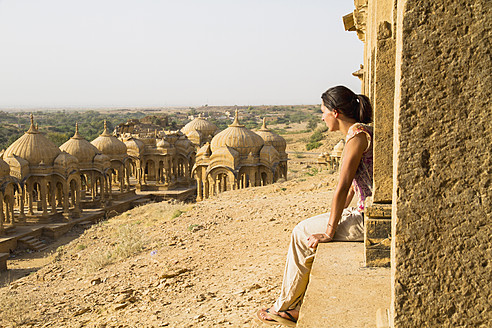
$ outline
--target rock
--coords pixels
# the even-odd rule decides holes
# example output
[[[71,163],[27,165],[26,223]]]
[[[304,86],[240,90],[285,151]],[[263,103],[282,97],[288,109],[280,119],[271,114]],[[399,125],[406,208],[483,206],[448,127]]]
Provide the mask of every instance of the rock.
[[[128,303],[117,303],[119,304],[115,304],[114,308],[115,310],[119,310],[124,308],[128,306]]]
[[[172,278],[182,274],[191,270],[184,268],[183,268],[176,271],[169,272],[162,274],[159,278],[159,279],[163,279]]]
[[[91,281],[91,285],[96,285],[102,283],[102,282],[101,278],[97,278],[92,280]]]
[[[206,317],[202,314],[198,315],[193,318],[196,320],[204,319]]]
[[[82,308],[81,308],[74,312],[73,316],[78,316],[83,314],[91,310],[90,309],[89,307],[84,307]]]

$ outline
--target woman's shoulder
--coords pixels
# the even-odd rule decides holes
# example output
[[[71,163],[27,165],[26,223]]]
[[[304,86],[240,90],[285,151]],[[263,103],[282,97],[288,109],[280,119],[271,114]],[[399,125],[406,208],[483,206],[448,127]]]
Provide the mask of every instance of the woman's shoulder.
[[[370,141],[372,139],[373,131],[373,127],[369,125],[362,123],[357,122],[352,125],[349,129],[346,137],[346,141],[350,140],[352,138],[356,135],[360,133],[365,133],[368,137]]]
[[[357,135],[361,133],[363,133],[367,138],[367,146],[363,153],[365,153],[369,150],[371,149],[373,134],[373,127],[369,125],[362,123],[357,122],[352,125],[349,129],[346,138],[346,143],[351,139]]]

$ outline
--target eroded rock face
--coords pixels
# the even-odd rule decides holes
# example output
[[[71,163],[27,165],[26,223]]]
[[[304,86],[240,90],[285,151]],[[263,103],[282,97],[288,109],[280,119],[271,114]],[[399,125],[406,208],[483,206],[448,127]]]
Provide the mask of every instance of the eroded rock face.
[[[490,324],[490,239],[492,228],[490,220],[492,192],[490,185],[492,132],[490,102],[491,71],[490,54],[491,2],[479,1],[472,3],[453,1],[426,2],[409,0],[398,10],[397,41],[402,50],[395,60],[402,76],[397,82],[396,134],[397,156],[394,163],[396,167],[396,192],[393,199],[396,203],[395,234],[395,276],[395,327],[442,326],[478,326]]]

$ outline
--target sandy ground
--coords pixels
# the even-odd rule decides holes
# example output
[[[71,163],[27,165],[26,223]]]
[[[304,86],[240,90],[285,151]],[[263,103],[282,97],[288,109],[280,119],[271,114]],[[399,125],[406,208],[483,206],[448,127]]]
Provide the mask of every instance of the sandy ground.
[[[51,244],[48,251],[41,253],[24,253],[9,261],[9,272],[1,274],[7,284],[0,291],[0,327],[187,327],[261,327],[253,317],[258,308],[272,304],[278,295],[290,232],[298,222],[308,217],[328,211],[336,178],[335,174],[327,170],[320,171],[313,165],[293,160],[290,165],[289,180],[267,186],[228,192],[196,204],[165,202],[151,204],[139,207],[96,225],[85,231],[75,230]],[[335,135],[330,143],[334,145],[340,139]],[[296,143],[291,143],[288,149],[295,151]]]

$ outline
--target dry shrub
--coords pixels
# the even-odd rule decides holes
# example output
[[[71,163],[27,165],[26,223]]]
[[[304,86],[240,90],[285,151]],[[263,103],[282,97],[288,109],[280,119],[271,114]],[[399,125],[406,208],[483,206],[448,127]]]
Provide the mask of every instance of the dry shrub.
[[[157,226],[164,221],[168,221],[177,217],[191,208],[191,206],[181,203],[175,203],[161,202],[140,206],[108,220],[98,226],[93,227],[95,233],[109,233],[111,236],[111,243],[105,244],[99,243],[96,249],[91,249],[90,245],[85,249],[75,249],[75,251],[83,251],[90,255],[86,266],[89,271],[94,271],[142,252],[146,248],[153,247],[156,241],[152,238],[152,231],[151,227]]]
[[[118,240],[119,242],[116,248],[115,253],[116,257],[123,259],[138,253],[142,251],[147,241],[143,233],[135,231],[134,226],[128,224],[119,227],[118,232]]]
[[[129,223],[117,227],[115,235],[114,242],[106,247],[106,249],[100,249],[88,260],[88,268],[92,270],[96,270],[104,267],[117,261],[125,259],[142,251],[147,241],[144,234],[138,229],[136,225]]]

